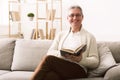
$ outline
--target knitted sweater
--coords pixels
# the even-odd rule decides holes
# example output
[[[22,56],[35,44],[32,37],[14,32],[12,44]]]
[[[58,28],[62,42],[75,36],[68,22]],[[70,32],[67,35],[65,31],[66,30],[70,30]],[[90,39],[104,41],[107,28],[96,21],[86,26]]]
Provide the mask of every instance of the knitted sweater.
[[[81,43],[86,43],[87,44],[87,48],[85,52],[83,53],[82,54],[82,60],[77,64],[79,64],[87,68],[91,68],[90,69],[94,68],[98,66],[99,60],[97,48],[96,40],[94,36],[90,33],[84,29],[82,27],[80,31]],[[60,53],[60,48],[61,50],[64,41],[70,32],[71,31],[61,31],[55,38],[53,41],[52,45],[51,46],[48,51],[47,55],[53,55],[58,57],[62,57]]]

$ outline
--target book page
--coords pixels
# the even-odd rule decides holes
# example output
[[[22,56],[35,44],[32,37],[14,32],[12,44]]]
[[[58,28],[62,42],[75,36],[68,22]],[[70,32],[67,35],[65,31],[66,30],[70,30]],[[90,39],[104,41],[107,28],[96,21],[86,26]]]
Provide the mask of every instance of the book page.
[[[81,45],[77,50],[76,48],[75,53],[85,51],[86,50],[86,46],[88,45],[85,44]]]
[[[77,52],[85,46],[87,44],[82,44],[82,45],[78,47],[75,51],[76,52]]]
[[[60,50],[64,51],[74,54],[74,51],[69,49],[62,49]]]
[[[67,54],[77,56],[78,56],[86,50],[86,46],[88,45],[84,44],[82,45],[77,49],[75,50],[77,51],[75,51],[68,49],[61,49],[60,52],[63,57],[66,53]]]
[[[71,50],[73,49],[66,49],[62,48],[61,50],[66,51],[71,53],[75,53],[82,49],[85,45],[86,47],[86,44],[83,44],[81,45],[74,50],[75,49]]]

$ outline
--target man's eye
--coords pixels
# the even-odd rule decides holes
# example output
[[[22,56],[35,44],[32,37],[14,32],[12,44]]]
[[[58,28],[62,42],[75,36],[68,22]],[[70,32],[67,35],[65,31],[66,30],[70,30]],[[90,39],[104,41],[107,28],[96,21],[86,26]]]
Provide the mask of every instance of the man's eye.
[[[70,14],[69,17],[75,17],[73,16],[79,17],[82,15],[80,14]]]

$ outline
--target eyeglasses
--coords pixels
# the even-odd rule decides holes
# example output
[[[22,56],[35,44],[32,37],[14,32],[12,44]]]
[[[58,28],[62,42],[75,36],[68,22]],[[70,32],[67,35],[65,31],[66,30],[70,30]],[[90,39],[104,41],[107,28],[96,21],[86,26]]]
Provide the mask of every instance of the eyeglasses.
[[[81,14],[70,14],[69,17],[75,17],[73,16],[79,17],[83,15]]]

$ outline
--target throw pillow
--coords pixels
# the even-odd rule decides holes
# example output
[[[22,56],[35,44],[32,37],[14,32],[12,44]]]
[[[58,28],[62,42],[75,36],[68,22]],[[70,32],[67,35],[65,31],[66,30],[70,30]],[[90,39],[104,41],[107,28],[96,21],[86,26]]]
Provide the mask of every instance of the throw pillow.
[[[40,61],[42,58],[47,52],[47,51],[49,48],[52,42],[52,40],[27,40],[23,39],[25,40],[20,39],[22,40],[17,40],[16,43],[14,53],[12,67],[11,69],[14,70],[24,70],[33,71],[37,66],[40,62]]]
[[[12,64],[12,60],[13,56],[15,43],[15,39],[11,39],[5,38],[4,39],[0,39],[0,69],[4,69],[7,70],[5,69],[10,70],[11,64]]]
[[[89,77],[98,77],[104,75],[104,74],[107,70],[113,66],[117,65],[116,64],[116,61],[114,59],[110,50],[105,44],[106,43],[99,43],[98,46],[98,51],[100,59],[100,61],[99,66],[95,69],[90,71],[89,73]]]
[[[117,66],[112,68],[107,71],[104,77],[104,80],[120,80],[120,70],[119,72],[120,68],[120,65]]]

